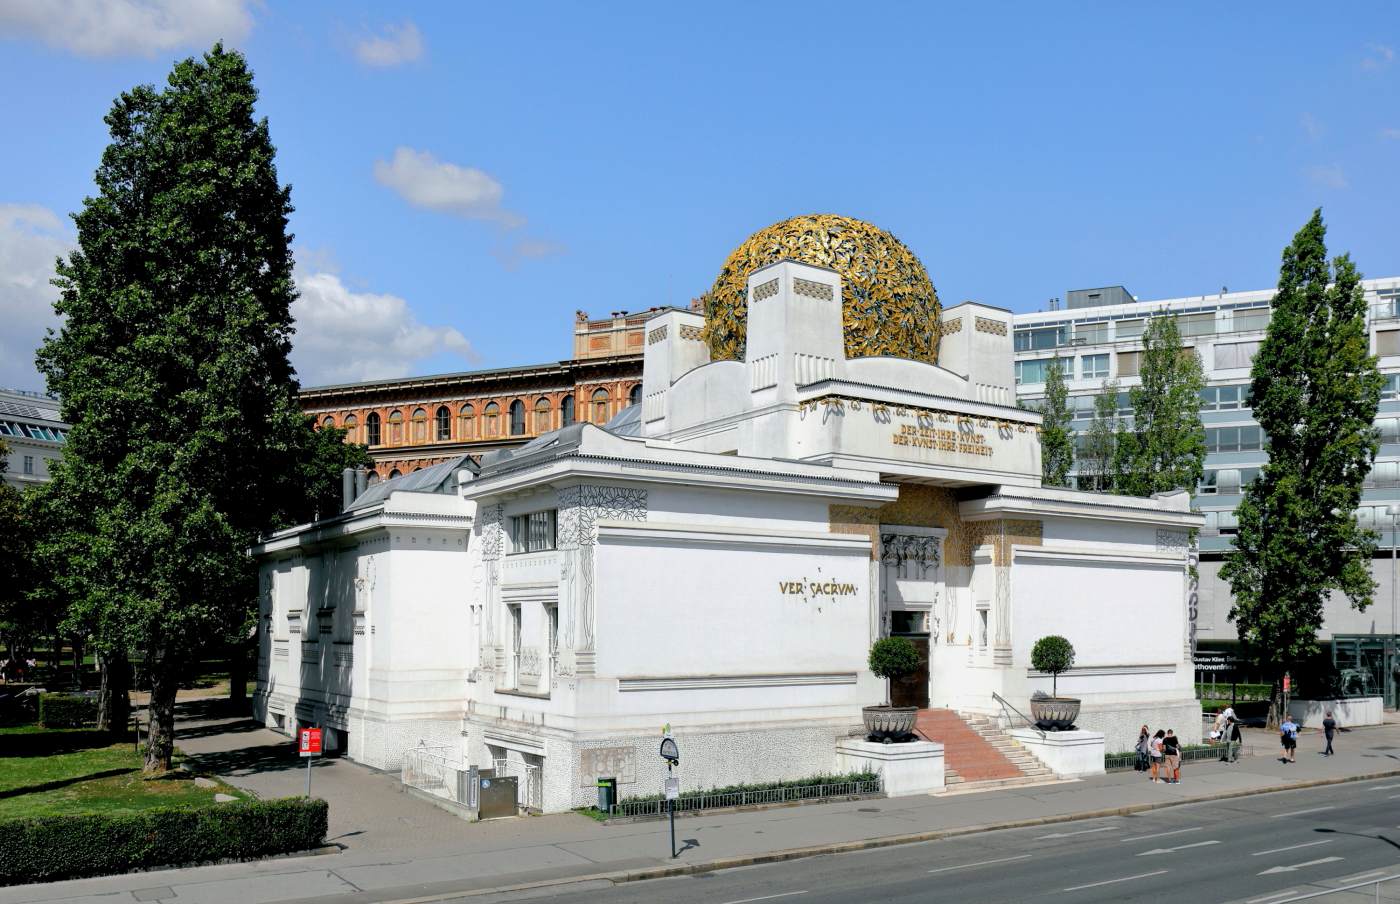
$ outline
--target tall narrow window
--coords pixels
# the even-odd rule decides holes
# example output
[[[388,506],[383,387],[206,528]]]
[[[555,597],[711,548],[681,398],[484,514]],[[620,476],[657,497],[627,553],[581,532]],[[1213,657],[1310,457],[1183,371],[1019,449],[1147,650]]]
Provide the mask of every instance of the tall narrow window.
[[[518,399],[511,403],[509,408],[510,424],[510,435],[515,436],[523,435],[526,432],[525,427],[525,408],[524,403]]]
[[[350,442],[358,442],[360,438],[358,432],[358,420],[355,414],[350,414],[345,417],[343,425],[347,432],[346,439]]]
[[[592,404],[593,408],[592,417],[592,422],[596,424],[603,424],[607,422],[608,418],[608,411],[609,395],[608,390],[599,387],[592,395]]]
[[[464,404],[460,410],[459,415],[459,439],[464,440],[475,439],[476,417],[474,407],[470,404]]]
[[[629,390],[628,401],[629,406],[636,406],[641,400],[642,387],[641,384],[636,384]]]
[[[498,403],[494,402],[489,402],[484,409],[484,436],[490,438],[498,436],[500,407]]]
[[[389,421],[390,427],[389,434],[389,443],[396,445],[403,443],[404,439],[403,428],[403,423],[404,417],[401,411],[395,410],[389,416]]]
[[[414,410],[412,417],[412,442],[419,443],[426,441],[427,421],[427,413],[425,409],[420,407]]]
[[[436,441],[446,441],[451,439],[451,417],[449,409],[445,406],[440,406],[435,414]]]
[[[549,399],[545,397],[540,397],[535,403],[535,418],[534,431],[537,435],[547,433],[551,428],[551,407]]]
[[[564,397],[561,403],[561,426],[567,426],[575,422],[575,402],[573,394],[569,394]]]
[[[381,444],[381,424],[380,415],[376,412],[371,412],[366,419],[366,444],[372,446],[376,446]]]

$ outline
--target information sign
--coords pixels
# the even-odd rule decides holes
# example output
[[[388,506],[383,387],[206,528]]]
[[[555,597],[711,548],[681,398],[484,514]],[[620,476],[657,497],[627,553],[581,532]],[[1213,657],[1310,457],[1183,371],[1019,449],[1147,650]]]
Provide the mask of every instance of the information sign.
[[[302,757],[318,756],[322,755],[322,728],[302,728],[299,733],[299,752]]]
[[[674,777],[669,777],[665,779],[664,788],[665,800],[672,801],[678,799],[679,795],[679,779]]]

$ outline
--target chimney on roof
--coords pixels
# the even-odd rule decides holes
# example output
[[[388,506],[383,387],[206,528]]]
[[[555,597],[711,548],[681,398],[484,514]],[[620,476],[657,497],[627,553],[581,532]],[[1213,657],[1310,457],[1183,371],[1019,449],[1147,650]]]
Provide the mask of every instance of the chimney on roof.
[[[356,476],[355,469],[347,468],[342,471],[342,512],[347,510],[355,499]]]
[[[355,491],[356,498],[367,490],[368,484],[368,474],[366,468],[362,467],[356,468]]]

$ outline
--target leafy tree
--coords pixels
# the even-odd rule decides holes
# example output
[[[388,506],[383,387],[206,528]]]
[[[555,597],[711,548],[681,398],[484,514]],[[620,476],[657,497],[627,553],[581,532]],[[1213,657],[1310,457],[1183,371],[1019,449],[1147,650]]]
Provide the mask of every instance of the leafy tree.
[[[1063,636],[1049,635],[1039,639],[1034,645],[1031,654],[1031,664],[1037,671],[1052,674],[1052,696],[1057,696],[1057,681],[1058,675],[1070,669],[1073,665],[1075,658],[1075,651],[1072,644]]]
[[[1365,302],[1358,272],[1346,254],[1328,264],[1324,223],[1319,209],[1285,249],[1268,332],[1252,364],[1252,411],[1267,436],[1269,459],[1259,478],[1250,484],[1237,511],[1239,530],[1220,574],[1231,586],[1235,602],[1230,612],[1246,654],[1277,680],[1287,666],[1315,654],[1327,596],[1337,590],[1359,611],[1370,604],[1375,586],[1369,568],[1377,538],[1353,519],[1378,446],[1373,425],[1384,381],[1369,350]]]
[[[1140,374],[1141,384],[1128,390],[1134,413],[1131,427],[1121,426],[1116,437],[1115,464],[1115,491],[1127,495],[1144,496],[1181,489],[1194,490],[1202,476],[1205,451],[1204,431],[1199,414],[1200,392],[1204,385],[1201,363],[1194,351],[1183,347],[1175,318],[1168,316],[1152,317],[1144,334]]]
[[[150,680],[152,722],[146,770],[169,769],[173,739],[174,703],[179,677],[211,642],[222,642],[243,629],[256,594],[256,574],[246,550],[287,508],[279,497],[305,460],[305,419],[296,408],[296,383],[289,361],[293,298],[289,188],[278,183],[267,122],[253,117],[256,92],[245,58],[218,45],[201,58],[177,62],[163,90],[143,85],[120,95],[106,118],[111,137],[95,176],[97,191],[75,216],[78,248],[58,265],[60,329],[45,340],[38,360],[72,427],[65,449],[63,498],[81,503],[86,522],[58,546],[82,563],[84,618],[107,648],[138,655]]]
[[[3,479],[8,467],[9,445],[0,438],[0,641],[6,647],[2,658],[18,658],[35,634],[35,624],[25,593],[29,580],[29,541],[32,535],[21,492]]]
[[[873,674],[880,678],[889,679],[898,679],[913,673],[920,667],[920,657],[912,642],[906,637],[887,637],[877,640],[871,647],[868,664]]]
[[[1104,380],[1099,394],[1095,397],[1093,417],[1085,434],[1084,444],[1079,457],[1080,488],[1110,493],[1114,487],[1116,438],[1120,428],[1117,399],[1118,393],[1118,382],[1110,380]]]
[[[1044,402],[1041,408],[1042,422],[1040,441],[1042,456],[1042,482],[1044,486],[1065,487],[1069,485],[1068,475],[1074,460],[1073,431],[1070,426],[1072,415],[1069,407],[1062,360],[1057,354],[1050,362],[1047,369]]]

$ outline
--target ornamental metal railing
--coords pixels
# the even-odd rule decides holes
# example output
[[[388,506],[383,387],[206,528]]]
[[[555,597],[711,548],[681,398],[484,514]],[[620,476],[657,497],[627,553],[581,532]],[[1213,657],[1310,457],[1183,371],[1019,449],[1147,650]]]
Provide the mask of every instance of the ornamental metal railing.
[[[401,770],[401,781],[403,785],[466,806],[475,806],[471,793],[468,768],[455,759],[450,747],[421,744],[404,752]]]
[[[1183,763],[1217,760],[1226,754],[1226,745],[1222,742],[1215,742],[1209,745],[1181,748],[1180,756]],[[1129,752],[1105,755],[1105,771],[1122,771],[1134,768],[1137,760],[1137,752]],[[1236,745],[1235,756],[1253,755],[1253,747],[1247,748],[1241,743]]]
[[[788,786],[769,789],[726,792],[705,792],[681,795],[675,802],[675,812],[681,813],[716,809],[796,802],[815,802],[858,798],[882,793],[881,782],[878,778],[873,780],[814,785]],[[612,815],[631,817],[660,817],[669,813],[668,802],[663,797],[622,800],[613,806]]]
[[[1046,733],[1037,725],[1035,721],[1028,717],[1008,701],[997,693],[993,691],[992,696],[994,701],[998,702],[1007,721],[1008,725],[1014,725],[1015,721],[1012,717],[1012,713],[1019,717],[1030,729],[1037,732],[1042,739],[1046,739]]]

